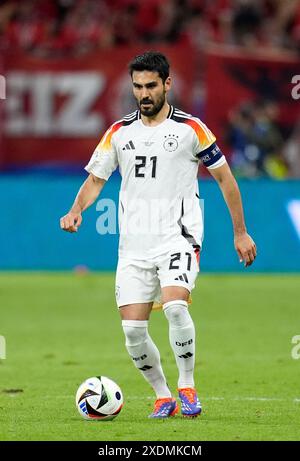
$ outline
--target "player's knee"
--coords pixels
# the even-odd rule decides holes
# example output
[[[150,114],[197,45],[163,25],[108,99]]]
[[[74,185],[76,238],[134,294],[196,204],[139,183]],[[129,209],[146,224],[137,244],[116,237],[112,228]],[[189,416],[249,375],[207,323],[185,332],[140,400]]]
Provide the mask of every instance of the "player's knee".
[[[136,346],[146,341],[147,337],[148,322],[147,320],[143,321],[139,320],[122,320],[122,327],[125,335],[126,341],[126,345],[129,346]]]
[[[171,301],[164,304],[163,307],[164,312],[169,322],[170,326],[176,328],[180,328],[188,326],[193,323],[193,322],[188,310],[188,305],[186,301],[180,300]]]

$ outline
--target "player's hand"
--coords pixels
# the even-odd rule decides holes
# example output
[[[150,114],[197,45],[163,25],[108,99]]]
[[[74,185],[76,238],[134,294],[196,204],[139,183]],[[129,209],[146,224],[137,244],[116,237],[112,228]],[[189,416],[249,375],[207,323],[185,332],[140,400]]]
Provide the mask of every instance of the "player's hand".
[[[80,213],[69,212],[64,216],[60,219],[60,226],[62,230],[72,233],[77,232],[80,225],[81,225],[82,221],[82,217]]]
[[[238,253],[239,261],[242,262],[244,261],[244,266],[247,267],[251,265],[254,261],[256,257],[257,253],[256,245],[252,238],[246,232],[243,234],[235,235],[234,241],[234,245],[237,252]]]

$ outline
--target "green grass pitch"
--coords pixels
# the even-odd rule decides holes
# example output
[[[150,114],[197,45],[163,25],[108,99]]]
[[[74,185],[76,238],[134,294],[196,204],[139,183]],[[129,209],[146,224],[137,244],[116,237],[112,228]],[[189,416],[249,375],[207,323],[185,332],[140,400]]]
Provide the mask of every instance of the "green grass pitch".
[[[70,273],[1,273],[0,278],[0,299],[1,311],[0,334],[6,338],[6,359],[0,361],[0,440],[91,440],[104,441],[147,440],[151,441],[262,440],[300,440],[300,361],[292,358],[292,337],[300,334],[299,288],[300,275],[201,275],[193,292],[193,303],[190,309],[197,329],[196,381],[203,408],[201,417],[189,421],[179,416],[165,420],[150,420],[147,416],[151,412],[154,400],[152,390],[131,362],[125,349],[123,334],[114,300],[114,275],[91,273],[81,275]],[[114,379],[122,388],[125,399],[124,407],[116,420],[107,422],[85,421],[78,414],[74,404],[74,398],[78,385],[88,377],[102,374]],[[177,375],[175,361],[168,342],[167,322],[162,312],[153,312],[150,323],[150,333],[160,349],[163,367],[171,390],[176,393]]]

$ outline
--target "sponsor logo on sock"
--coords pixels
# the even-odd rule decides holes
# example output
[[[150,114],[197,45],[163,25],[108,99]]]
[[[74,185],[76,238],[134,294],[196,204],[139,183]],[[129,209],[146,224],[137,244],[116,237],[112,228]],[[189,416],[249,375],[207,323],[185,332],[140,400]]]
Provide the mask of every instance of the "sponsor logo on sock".
[[[143,367],[139,368],[139,370],[144,371],[146,371],[152,369],[152,366],[144,365]]]
[[[185,359],[189,358],[193,356],[193,354],[189,352],[186,352],[188,353],[178,356],[180,358],[184,358]]]
[[[188,339],[190,340],[181,343],[181,342],[176,341],[175,344],[178,346],[184,346],[189,345],[193,343],[193,339]]]
[[[143,355],[139,357],[132,357],[132,358],[134,361],[143,360],[148,357],[147,356],[145,353],[144,355]]]

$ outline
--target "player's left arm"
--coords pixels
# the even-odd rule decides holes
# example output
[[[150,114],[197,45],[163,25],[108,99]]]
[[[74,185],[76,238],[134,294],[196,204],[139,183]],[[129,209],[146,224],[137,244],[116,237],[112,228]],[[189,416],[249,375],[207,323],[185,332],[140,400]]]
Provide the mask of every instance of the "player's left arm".
[[[233,225],[234,235],[234,245],[239,257],[240,262],[244,261],[245,267],[250,266],[255,260],[257,252],[255,243],[251,237],[247,232],[244,217],[242,201],[238,185],[227,162],[220,166],[215,168],[209,168],[210,173],[218,183],[230,213]]]

